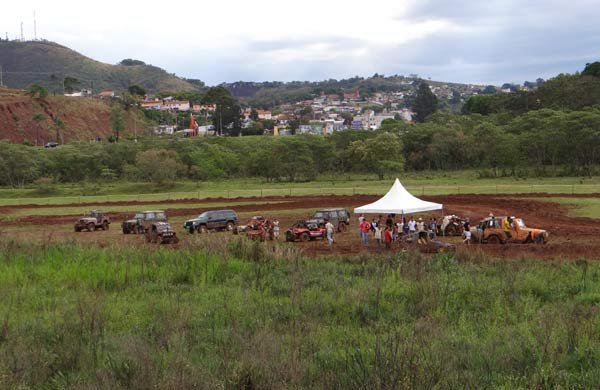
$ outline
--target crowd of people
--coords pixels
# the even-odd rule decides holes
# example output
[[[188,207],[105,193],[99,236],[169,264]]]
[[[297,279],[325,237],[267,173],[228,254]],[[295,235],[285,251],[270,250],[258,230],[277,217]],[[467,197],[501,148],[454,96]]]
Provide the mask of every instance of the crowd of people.
[[[383,245],[387,248],[391,248],[393,243],[404,239],[416,243],[425,243],[430,239],[434,239],[437,237],[438,225],[437,218],[433,217],[428,220],[423,220],[423,218],[403,217],[397,218],[395,214],[390,214],[384,219],[382,215],[375,217],[370,221],[361,214],[358,219],[360,236],[361,242],[363,246],[369,246],[369,236],[372,236],[379,248]]]

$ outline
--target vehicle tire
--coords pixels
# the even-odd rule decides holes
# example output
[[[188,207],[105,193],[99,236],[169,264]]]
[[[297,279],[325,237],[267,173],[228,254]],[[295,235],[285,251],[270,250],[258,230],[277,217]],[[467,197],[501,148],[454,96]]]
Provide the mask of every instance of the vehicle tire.
[[[93,223],[89,223],[87,226],[88,231],[92,232],[95,231],[95,224]]]
[[[456,226],[455,226],[452,224],[451,224],[447,226],[445,235],[448,236],[455,236],[456,234]]]
[[[179,241],[178,237],[173,237],[172,242],[174,244],[180,243],[179,242]]]
[[[290,242],[294,242],[295,241],[295,237],[294,234],[288,231],[287,233],[286,231],[286,241]]]
[[[496,235],[491,235],[493,236],[488,237],[487,242],[489,244],[497,245],[502,243],[501,242],[500,238]]]
[[[123,234],[130,234],[130,231],[124,227],[122,229]]]
[[[347,226],[346,223],[342,222],[340,222],[338,226],[338,232],[345,232],[347,230]]]
[[[80,228],[76,227],[74,229],[75,232],[79,232],[82,230]]]
[[[310,235],[308,233],[304,232],[300,234],[299,238],[301,242],[305,242],[309,241],[310,237]]]
[[[206,225],[200,225],[198,228],[198,232],[204,234],[208,233],[208,229],[207,229]]]
[[[152,240],[151,235],[147,233],[146,235],[145,233],[145,238],[147,243],[150,243]]]
[[[102,226],[102,230],[106,231],[107,230],[109,229],[109,225],[108,222],[104,221],[106,222],[103,222]]]
[[[227,222],[226,226],[226,230],[228,231],[232,231],[236,228],[235,227],[234,223],[230,221],[231,222]]]

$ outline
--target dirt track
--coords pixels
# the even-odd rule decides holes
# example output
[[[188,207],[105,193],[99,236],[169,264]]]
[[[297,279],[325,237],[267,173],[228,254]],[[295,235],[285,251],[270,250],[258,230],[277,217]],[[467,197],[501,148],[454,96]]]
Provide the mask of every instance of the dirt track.
[[[506,258],[536,257],[541,259],[554,258],[577,258],[600,259],[600,225],[596,219],[567,217],[568,208],[561,205],[528,199],[534,196],[539,198],[541,194],[530,195],[499,196],[493,195],[459,195],[422,197],[422,198],[444,204],[444,213],[469,217],[473,223],[492,212],[497,215],[515,215],[523,218],[529,226],[543,228],[550,232],[550,242],[546,245],[522,245],[518,244],[498,245],[473,245],[467,249],[462,246],[459,238],[447,239],[460,246],[459,251],[477,252],[482,251]],[[348,209],[377,200],[377,196],[362,196],[271,197],[261,198],[214,199],[200,201],[194,200],[166,202],[162,201],[157,203],[189,204],[190,208],[165,209],[173,220],[175,229],[180,230],[180,221],[192,217],[210,208],[202,207],[204,203],[218,201],[223,203],[243,201],[247,202],[256,201],[262,204],[232,206],[237,212],[263,214],[279,217],[283,230],[297,219],[298,213],[291,210],[306,209],[315,209],[323,207],[348,207]],[[132,237],[124,238],[117,229],[120,222],[140,209],[151,209],[152,202],[114,202],[103,205],[131,206],[131,213],[109,213],[114,225],[110,232],[72,234],[72,224],[77,216],[69,215],[47,216],[31,216],[20,218],[10,222],[0,221],[0,225],[8,237],[15,233],[15,238],[24,235],[24,239],[49,232],[49,225],[55,225],[51,229],[57,233],[53,240],[80,240],[106,245],[112,242],[128,242]],[[301,246],[308,255],[350,254],[365,253],[379,251],[374,245],[366,249],[360,246],[356,226],[352,225],[347,233],[337,234],[335,247],[331,251],[323,241],[288,244]],[[37,208],[30,206],[0,207],[0,215],[12,209]],[[561,195],[555,196],[566,197],[598,197],[594,195]],[[184,241],[186,237],[184,232],[179,232]],[[279,211],[278,215],[272,215],[275,210]]]

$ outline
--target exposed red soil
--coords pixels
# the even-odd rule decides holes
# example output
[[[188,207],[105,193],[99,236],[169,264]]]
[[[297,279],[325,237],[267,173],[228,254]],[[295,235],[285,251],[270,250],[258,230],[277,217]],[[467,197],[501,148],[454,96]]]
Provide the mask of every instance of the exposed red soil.
[[[600,225],[596,219],[567,216],[569,207],[530,199],[542,194],[526,195],[455,195],[422,197],[427,200],[444,203],[444,214],[455,214],[470,218],[473,223],[493,212],[496,215],[513,215],[523,218],[529,226],[546,229],[550,234],[550,242],[545,245],[523,244],[491,245],[472,245],[467,247],[460,243],[459,237],[445,239],[456,244],[461,254],[474,255],[481,252],[508,259],[517,259],[531,257],[543,259],[558,258],[579,259],[577,258],[600,259]],[[190,204],[190,208],[166,209],[170,217],[189,218],[211,208],[203,207],[203,203],[218,201],[223,203],[244,201],[249,202],[254,201],[262,203],[226,207],[242,212],[271,215],[276,210],[315,209],[325,207],[345,207],[349,209],[376,200],[378,196],[365,195],[355,196],[329,196],[279,197],[195,200],[165,202],[161,201],[156,203]],[[357,229],[354,222],[347,233],[336,235],[336,243],[331,250],[322,240],[305,243],[283,244],[282,245],[298,245],[307,254],[312,256],[369,254],[383,251],[376,247],[373,239],[370,248],[362,248],[359,241]],[[0,226],[27,226],[32,235],[35,231],[48,232],[48,225],[63,225],[63,236],[73,240],[73,233],[68,233],[65,225],[72,229],[71,225],[77,216],[69,215],[58,216],[30,216],[7,222],[0,222]],[[113,240],[124,242],[125,238],[118,233],[118,226],[122,220],[129,217],[138,209],[148,209],[153,202],[113,202],[109,205],[132,205],[131,213],[108,213],[114,223],[109,236],[100,236],[105,233],[74,234],[77,240],[94,241],[100,245],[105,245]],[[281,212],[277,216],[281,222],[282,232],[298,218],[298,214]],[[10,209],[25,208],[26,206],[0,207],[0,213],[6,212]],[[564,197],[593,197],[589,195],[550,195]],[[181,239],[186,240],[186,233],[180,232]],[[176,224],[175,229],[179,231],[181,227]],[[227,233],[217,233],[229,237]],[[400,250],[400,246],[393,249]]]
[[[105,138],[111,134],[109,119],[110,107],[108,102],[93,98],[54,96],[49,96],[44,99],[31,98],[24,91],[8,89],[0,89],[0,133],[2,137],[16,143],[21,143],[26,140],[34,144],[42,145],[50,141],[56,141],[56,132],[53,128],[53,121],[58,118],[65,123],[64,129],[60,131],[60,143],[77,140],[89,140],[98,137]],[[125,112],[126,128],[133,128],[133,116]],[[43,119],[38,123],[32,119],[37,114],[41,114]],[[142,131],[144,124],[137,122],[138,130]]]

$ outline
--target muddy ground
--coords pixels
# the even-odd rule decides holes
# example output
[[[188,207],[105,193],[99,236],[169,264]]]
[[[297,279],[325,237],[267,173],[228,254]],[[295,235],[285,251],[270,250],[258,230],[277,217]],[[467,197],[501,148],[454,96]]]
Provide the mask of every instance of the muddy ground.
[[[558,258],[581,259],[600,259],[600,225],[596,219],[567,216],[568,206],[538,201],[531,198],[545,196],[541,194],[507,196],[491,195],[456,195],[423,197],[423,199],[445,204],[443,213],[469,217],[473,224],[491,212],[497,215],[513,215],[523,218],[528,226],[546,229],[551,236],[547,245],[521,244],[491,245],[479,245],[463,246],[459,237],[445,239],[457,245],[459,252],[476,254],[481,252],[508,259],[531,257],[542,259]],[[33,215],[7,221],[1,216],[15,209],[34,209],[39,206],[10,206],[0,207],[0,237],[4,240],[10,239],[26,242],[42,241],[47,242],[83,242],[102,246],[117,245],[146,245],[140,236],[122,234],[120,230],[121,221],[132,216],[137,211],[153,208],[151,202],[113,202],[101,204],[90,205],[90,209],[112,205],[131,206],[131,213],[108,213],[113,223],[109,231],[73,233],[73,224],[78,215],[37,216]],[[211,202],[260,202],[260,204],[248,204],[221,208],[232,208],[240,214],[242,224],[244,218],[254,214],[276,217],[281,221],[282,232],[297,219],[309,217],[298,210],[328,207],[347,207],[351,212],[353,208],[376,200],[379,196],[357,195],[353,196],[320,196],[251,198],[162,201],[161,204],[188,204],[189,208],[166,209],[172,223],[183,242],[190,237],[182,228],[183,221],[209,209],[202,205]],[[355,217],[348,232],[336,234],[336,243],[332,250],[321,240],[304,243],[282,243],[279,245],[296,245],[310,256],[366,254],[379,251],[373,240],[367,249],[360,245]],[[598,197],[597,193],[589,195],[559,195],[563,197]],[[233,237],[230,233],[216,232],[209,234],[220,235],[225,239]],[[420,215],[424,217],[441,216],[440,212]],[[399,246],[392,250],[402,250]]]

